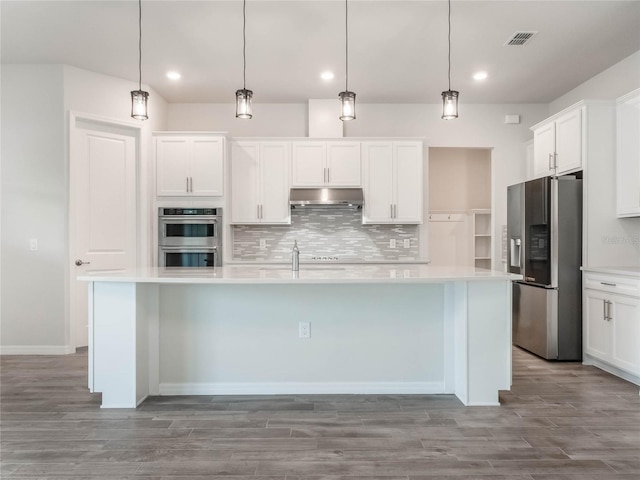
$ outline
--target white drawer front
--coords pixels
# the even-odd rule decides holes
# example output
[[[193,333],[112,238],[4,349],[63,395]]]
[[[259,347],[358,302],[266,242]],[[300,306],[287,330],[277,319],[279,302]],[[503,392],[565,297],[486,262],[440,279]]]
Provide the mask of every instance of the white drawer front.
[[[640,297],[640,279],[623,276],[588,273],[584,273],[584,288],[594,289],[613,293]]]

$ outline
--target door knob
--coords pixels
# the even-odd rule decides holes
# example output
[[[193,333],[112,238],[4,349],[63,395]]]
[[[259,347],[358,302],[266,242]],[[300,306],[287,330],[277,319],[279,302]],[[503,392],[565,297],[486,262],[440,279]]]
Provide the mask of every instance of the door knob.
[[[77,266],[81,266],[85,264],[90,264],[90,262],[84,262],[80,259],[78,259],[75,261],[75,265]]]

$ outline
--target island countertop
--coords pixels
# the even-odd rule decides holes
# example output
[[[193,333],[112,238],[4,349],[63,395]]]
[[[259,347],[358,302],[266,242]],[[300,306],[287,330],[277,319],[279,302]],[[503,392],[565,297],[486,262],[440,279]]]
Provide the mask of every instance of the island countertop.
[[[299,271],[293,272],[290,266],[281,264],[265,264],[261,265],[230,265],[212,268],[160,268],[154,267],[133,269],[120,272],[97,272],[78,275],[78,280],[92,282],[118,282],[172,284],[338,284],[423,283],[437,283],[461,281],[470,281],[521,280],[522,276],[509,273],[470,267],[446,267],[423,264],[379,264],[371,265],[349,264],[301,264]]]

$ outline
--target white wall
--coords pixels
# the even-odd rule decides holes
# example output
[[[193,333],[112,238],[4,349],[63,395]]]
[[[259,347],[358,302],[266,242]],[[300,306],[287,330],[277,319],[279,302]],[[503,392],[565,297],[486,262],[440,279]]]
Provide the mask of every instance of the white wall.
[[[357,104],[357,120],[346,123],[345,137],[424,137],[426,146],[487,148],[492,149],[492,201],[495,222],[494,237],[500,239],[500,226],[506,223],[506,186],[525,180],[525,157],[524,142],[533,136],[528,127],[548,117],[548,105],[465,105],[461,95],[460,119],[452,121],[441,120],[441,105],[383,104]],[[236,120],[234,104],[171,104],[168,108],[168,125],[171,130],[225,130],[232,136],[307,136],[307,104],[254,104],[254,117],[250,120]],[[504,124],[505,114],[520,114],[522,123],[518,125]],[[497,240],[493,258],[501,258]],[[502,269],[500,262],[493,267]]]
[[[583,83],[552,102],[549,105],[549,111],[550,115],[554,114],[583,99],[594,100],[613,100],[631,91],[640,87],[640,50]]]
[[[62,65],[3,65],[1,90],[2,140],[2,243],[0,329],[2,353],[66,353],[71,351],[68,301],[70,264],[68,248],[68,211],[69,138],[68,109],[118,120],[130,120],[130,91],[138,87],[135,83]],[[150,95],[150,120],[146,131],[166,129],[166,102],[151,90]],[[39,250],[35,252],[29,250],[29,238],[39,239]],[[146,165],[140,173],[147,175]]]
[[[64,149],[63,68],[58,65],[3,65],[1,92],[2,177],[1,306],[1,345],[24,346],[45,346],[49,348],[48,353],[65,353],[65,299],[67,295],[67,283],[65,278],[67,230],[67,184]],[[29,242],[31,238],[38,239],[39,251],[29,251]]]

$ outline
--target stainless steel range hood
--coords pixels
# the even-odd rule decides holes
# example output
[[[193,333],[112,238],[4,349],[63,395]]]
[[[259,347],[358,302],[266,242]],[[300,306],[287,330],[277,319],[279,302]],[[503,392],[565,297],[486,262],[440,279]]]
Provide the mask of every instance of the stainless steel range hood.
[[[360,208],[364,205],[364,200],[362,188],[290,188],[290,204],[293,208],[306,206],[321,207],[345,207]]]

